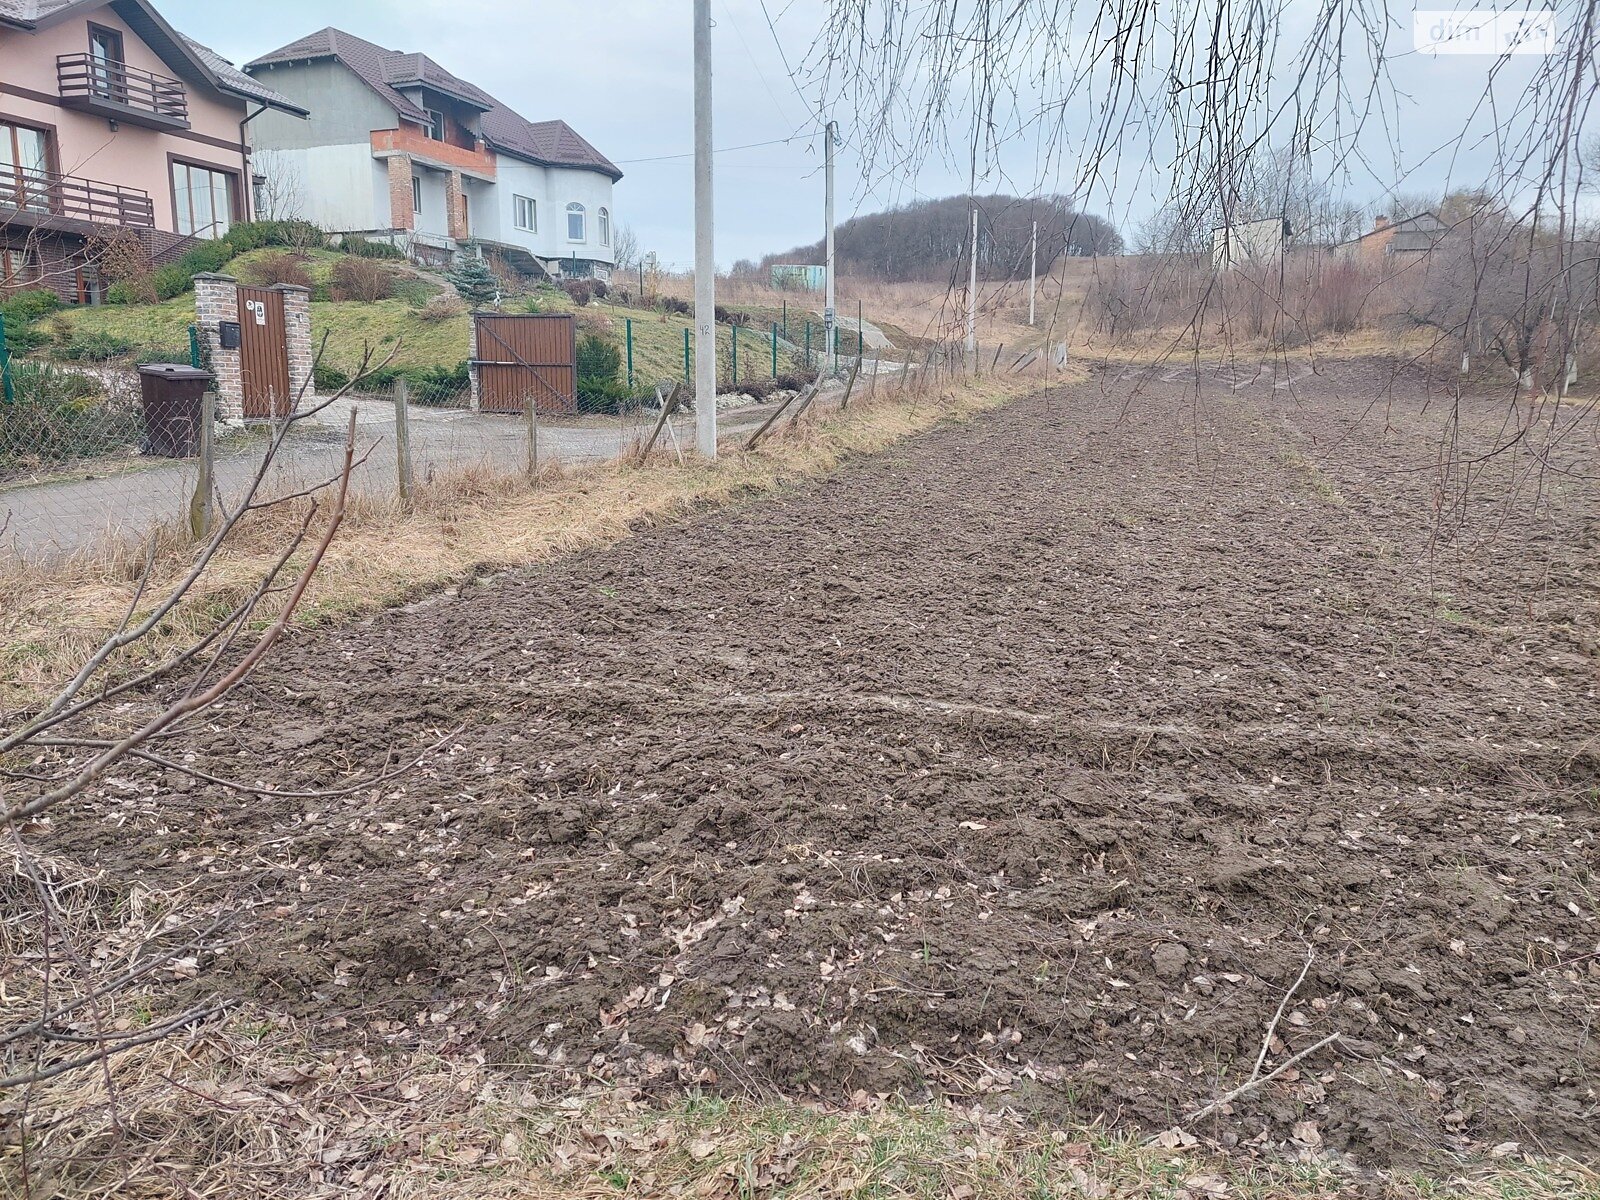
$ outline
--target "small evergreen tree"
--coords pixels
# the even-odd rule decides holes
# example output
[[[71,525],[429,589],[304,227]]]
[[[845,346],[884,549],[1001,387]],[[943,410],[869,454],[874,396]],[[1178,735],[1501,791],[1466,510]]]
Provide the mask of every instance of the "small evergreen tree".
[[[627,390],[619,378],[622,362],[621,350],[609,340],[594,334],[586,334],[578,340],[576,348],[577,394],[580,411],[591,412],[615,412],[627,401]]]
[[[482,257],[467,256],[461,266],[447,277],[463,299],[475,309],[496,303],[500,296],[500,283]]]

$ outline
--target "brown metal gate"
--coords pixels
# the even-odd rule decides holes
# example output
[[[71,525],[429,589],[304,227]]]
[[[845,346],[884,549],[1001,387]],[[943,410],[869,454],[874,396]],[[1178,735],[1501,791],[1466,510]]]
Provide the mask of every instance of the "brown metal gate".
[[[527,398],[534,397],[538,412],[567,413],[577,412],[575,324],[572,314],[475,314],[475,340],[480,412],[525,413]]]
[[[293,406],[287,347],[284,295],[277,290],[239,286],[238,306],[241,335],[242,408],[245,419],[262,419],[288,416]]]

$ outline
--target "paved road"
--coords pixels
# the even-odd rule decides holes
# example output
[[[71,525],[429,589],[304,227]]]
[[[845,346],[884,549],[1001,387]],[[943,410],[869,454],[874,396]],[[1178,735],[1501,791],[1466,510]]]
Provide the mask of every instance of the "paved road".
[[[195,485],[196,465],[192,460],[142,459],[103,473],[0,489],[0,521],[4,550],[32,560],[77,550],[106,539],[138,540],[152,529],[185,513]],[[520,470],[526,463],[526,429],[523,418],[412,406],[410,418],[414,475],[419,482],[438,472],[479,464],[498,471]],[[270,489],[280,495],[332,477],[339,472],[350,403],[341,401],[295,427],[270,475]],[[540,455],[572,466],[611,460],[654,425],[654,413],[624,417],[545,418],[540,423]],[[356,491],[380,496],[395,491],[397,470],[392,406],[385,401],[357,401],[358,445],[367,456],[352,478]],[[242,494],[259,466],[264,438],[245,438],[219,455],[216,474],[221,495],[228,501]],[[719,424],[724,440],[743,436],[772,409],[768,405],[723,412]],[[684,448],[693,445],[693,413],[676,418],[673,425]],[[664,431],[661,444],[671,445]]]

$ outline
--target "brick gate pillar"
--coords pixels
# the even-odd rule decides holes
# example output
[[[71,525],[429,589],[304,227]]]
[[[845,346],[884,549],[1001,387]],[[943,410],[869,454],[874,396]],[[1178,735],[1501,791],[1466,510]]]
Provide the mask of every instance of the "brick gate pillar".
[[[225,350],[221,348],[219,326],[222,321],[237,322],[239,318],[237,283],[235,278],[226,274],[202,273],[194,276],[196,321],[205,364],[215,377],[219,416],[226,421],[238,422],[243,420],[241,360],[239,350]]]
[[[285,331],[291,395],[300,407],[307,407],[315,390],[311,382],[314,365],[311,332],[310,309],[311,289],[296,285],[278,285],[276,289],[284,296]]]

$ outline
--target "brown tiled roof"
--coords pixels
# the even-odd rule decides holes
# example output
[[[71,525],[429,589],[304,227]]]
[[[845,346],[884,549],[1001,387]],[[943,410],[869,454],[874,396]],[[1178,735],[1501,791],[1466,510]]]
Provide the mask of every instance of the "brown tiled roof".
[[[531,122],[474,85],[449,72],[426,55],[388,50],[330,26],[257,58],[245,66],[247,71],[258,67],[326,57],[336,58],[405,117],[426,123],[428,114],[398,90],[399,86],[421,84],[458,97],[485,110],[481,121],[484,138],[498,151],[542,164],[592,169],[620,180],[622,172],[563,121]]]
[[[329,26],[247,63],[244,69],[248,72],[257,67],[333,56],[341,62],[402,115],[419,122],[426,122],[428,118],[424,110],[409,100],[392,86],[385,76],[385,60],[394,54],[374,44]]]
[[[239,95],[277,106],[290,108],[298,112],[306,111],[270,88],[239,70],[215,51],[180,33],[179,35],[198,59],[214,74],[225,89]]]
[[[498,104],[484,115],[482,124],[485,138],[498,150],[543,164],[591,168],[619,180],[623,174],[606,157],[563,121],[529,122],[513,111]]]

